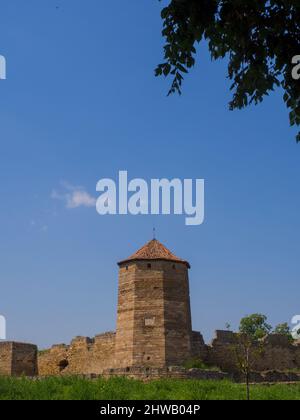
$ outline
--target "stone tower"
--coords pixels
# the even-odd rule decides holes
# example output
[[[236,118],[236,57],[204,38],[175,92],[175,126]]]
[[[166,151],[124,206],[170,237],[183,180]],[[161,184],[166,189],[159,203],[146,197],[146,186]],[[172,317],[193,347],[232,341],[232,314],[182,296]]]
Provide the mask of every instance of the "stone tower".
[[[117,327],[115,349],[116,367],[146,366],[153,367],[158,367],[174,365],[179,365],[191,356],[191,338],[192,334],[188,271],[190,267],[189,263],[175,256],[163,245],[154,238],[130,257],[118,263],[119,267],[119,281]]]

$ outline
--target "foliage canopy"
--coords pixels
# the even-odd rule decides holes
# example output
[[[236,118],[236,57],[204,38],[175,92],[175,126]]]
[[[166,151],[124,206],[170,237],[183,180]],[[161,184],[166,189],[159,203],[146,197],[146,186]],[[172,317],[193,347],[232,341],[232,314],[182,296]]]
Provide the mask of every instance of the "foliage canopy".
[[[169,5],[162,10],[163,28],[162,34],[165,39],[164,52],[165,61],[157,66],[155,75],[172,75],[173,79],[169,93],[181,92],[183,77],[195,64],[196,45],[205,39],[213,60],[228,58],[228,77],[232,81],[231,88],[233,96],[229,105],[230,109],[240,109],[252,103],[256,104],[277,87],[282,86],[284,93],[283,99],[289,109],[290,125],[300,125],[300,80],[295,80],[292,76],[292,58],[300,53],[300,0],[170,0]],[[297,136],[297,141],[300,141],[300,131]]]

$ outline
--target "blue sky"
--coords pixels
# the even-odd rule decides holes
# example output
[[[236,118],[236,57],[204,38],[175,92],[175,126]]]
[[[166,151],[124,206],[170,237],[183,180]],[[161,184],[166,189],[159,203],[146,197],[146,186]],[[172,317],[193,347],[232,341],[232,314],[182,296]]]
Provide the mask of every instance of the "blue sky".
[[[0,313],[7,317],[8,339],[33,342],[42,347],[71,340],[73,336],[94,334],[115,329],[117,296],[117,261],[128,256],[152,237],[152,227],[156,225],[157,237],[175,253],[191,262],[190,280],[193,326],[209,340],[215,329],[224,329],[226,321],[236,327],[240,318],[246,314],[260,312],[267,314],[272,324],[288,321],[299,312],[299,229],[300,183],[299,166],[300,146],[295,143],[295,130],[289,127],[287,111],[277,91],[261,105],[241,111],[229,112],[229,82],[226,78],[226,63],[212,63],[205,48],[200,47],[197,66],[185,80],[183,96],[166,97],[170,81],[155,78],[153,70],[162,59],[162,48],[160,11],[162,2],[145,0],[118,1],[80,0],[12,0],[3,2],[0,19],[0,53],[7,58],[7,80],[0,82],[0,195]],[[183,216],[99,216],[93,207],[66,208],[64,200],[55,199],[53,191],[65,194],[73,187],[81,186],[92,196],[97,197],[96,184],[100,178],[115,178],[121,169],[127,169],[130,178],[204,178],[206,183],[205,204],[206,216],[203,226],[185,227]]]

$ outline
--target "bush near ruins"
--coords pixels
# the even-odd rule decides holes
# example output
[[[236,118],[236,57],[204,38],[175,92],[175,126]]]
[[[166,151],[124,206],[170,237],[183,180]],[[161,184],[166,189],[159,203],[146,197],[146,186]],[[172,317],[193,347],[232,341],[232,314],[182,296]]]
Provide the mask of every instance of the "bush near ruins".
[[[192,359],[188,359],[183,365],[186,369],[192,369],[194,368],[203,370],[214,371],[221,371],[221,369],[215,366],[210,366],[203,362],[201,359],[197,358],[190,358]]]

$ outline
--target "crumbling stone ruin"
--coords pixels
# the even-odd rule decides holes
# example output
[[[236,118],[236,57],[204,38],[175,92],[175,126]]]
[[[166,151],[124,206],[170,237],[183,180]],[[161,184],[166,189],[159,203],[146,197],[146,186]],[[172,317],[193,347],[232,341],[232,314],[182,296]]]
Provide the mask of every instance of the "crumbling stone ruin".
[[[87,375],[91,377],[98,375],[108,377],[118,375],[133,377],[145,380],[164,377],[181,378],[215,379],[229,377],[240,380],[233,348],[235,333],[228,331],[217,331],[216,336],[210,345],[205,344],[201,333],[192,330],[188,271],[190,267],[188,262],[177,257],[155,238],[130,257],[118,263],[119,267],[119,280],[117,326],[116,332],[109,332],[91,337],[75,337],[69,345],[54,345],[50,349],[37,353],[36,346],[18,343],[0,342],[0,375],[11,375],[45,376],[54,375]],[[256,360],[253,376],[253,381],[293,381],[300,380],[300,342],[290,343],[286,337],[279,335],[268,335],[263,342],[263,350]],[[219,367],[219,372],[215,369],[207,370],[182,368],[185,361],[197,358],[208,366]]]
[[[284,371],[300,371],[300,342],[291,343],[286,335],[275,334],[270,334],[263,339],[261,345],[262,350],[256,353],[256,355],[253,359],[253,371],[269,371],[273,370]],[[216,331],[216,335],[210,346],[206,346],[207,350],[207,354],[205,359],[207,363],[217,365],[223,370],[229,372],[234,372],[236,369],[236,358],[234,350],[235,334],[230,331]]]
[[[62,373],[77,374],[100,374],[106,369],[115,366],[115,333],[108,332],[94,337],[93,339],[86,337],[78,337],[74,338],[69,346],[63,345],[55,345],[49,350],[44,351],[39,354],[38,361],[38,366],[39,374],[43,376],[54,375],[58,375]]]

